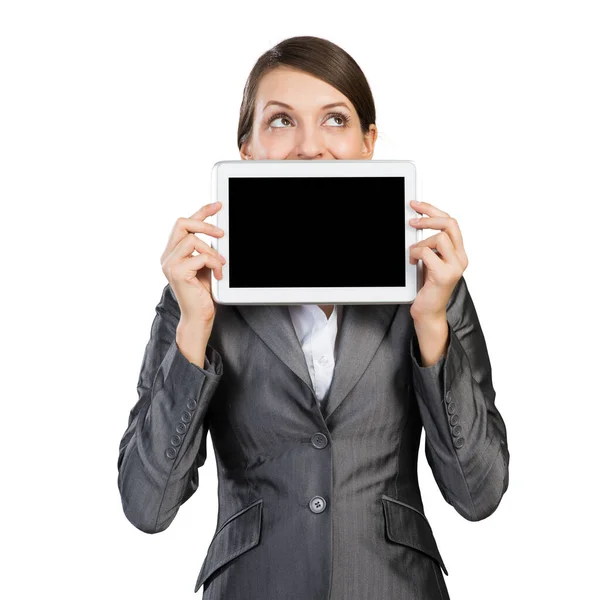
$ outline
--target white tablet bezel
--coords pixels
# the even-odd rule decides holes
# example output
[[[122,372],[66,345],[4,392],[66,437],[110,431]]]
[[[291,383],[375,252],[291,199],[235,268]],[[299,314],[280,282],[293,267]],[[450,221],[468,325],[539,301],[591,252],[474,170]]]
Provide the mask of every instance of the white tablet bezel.
[[[223,279],[217,279],[211,268],[211,289],[214,301],[223,304],[351,304],[412,303],[422,284],[422,263],[410,265],[408,246],[423,239],[423,231],[410,225],[409,218],[420,216],[410,205],[411,200],[416,200],[416,170],[413,161],[404,160],[243,160],[221,161],[214,164],[211,175],[211,202],[220,201],[223,207],[216,213],[216,225],[225,231],[220,238],[211,238],[211,245],[228,260],[223,267]],[[235,177],[314,177],[399,176],[405,178],[405,252],[406,286],[360,288],[356,287],[286,288],[230,288],[228,283],[229,269],[229,244],[228,235],[229,227],[228,178]],[[372,201],[365,201],[365,215],[360,220],[367,225],[364,234],[376,241],[377,221],[377,203]],[[268,260],[268,255],[257,251],[257,268],[266,268],[263,261]],[[260,206],[257,206],[257,219],[255,225],[260,232]],[[376,255],[376,246],[370,243],[370,247]]]

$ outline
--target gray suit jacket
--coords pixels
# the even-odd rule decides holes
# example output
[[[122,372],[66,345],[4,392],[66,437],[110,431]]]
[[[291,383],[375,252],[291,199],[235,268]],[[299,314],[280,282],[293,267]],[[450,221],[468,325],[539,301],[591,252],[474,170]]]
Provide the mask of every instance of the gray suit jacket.
[[[129,423],[119,445],[118,485],[126,518],[146,533],[162,532],[171,524],[181,506],[198,490],[198,470],[206,461],[206,435],[210,429],[218,475],[218,515],[215,531],[199,573],[194,592],[204,585],[203,600],[449,600],[445,577],[448,573],[424,510],[416,472],[421,433],[425,429],[425,455],[444,499],[471,522],[493,514],[508,486],[509,455],[504,421],[496,407],[486,343],[464,277],[458,283],[447,306],[450,342],[446,356],[432,367],[422,367],[409,304],[345,305],[340,329],[339,352],[330,391],[320,406],[286,305],[218,305],[203,369],[187,361],[174,340],[180,312],[169,284],[163,290],[144,355],[137,390],[140,398],[129,413]]]

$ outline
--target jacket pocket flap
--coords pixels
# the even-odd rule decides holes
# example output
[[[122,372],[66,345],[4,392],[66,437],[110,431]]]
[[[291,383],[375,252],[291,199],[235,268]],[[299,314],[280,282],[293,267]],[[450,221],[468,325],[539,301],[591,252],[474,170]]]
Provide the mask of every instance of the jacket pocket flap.
[[[214,535],[209,547],[198,577],[194,591],[197,592],[200,587],[211,574],[222,566],[258,544],[260,538],[262,519],[262,506],[263,502],[262,498],[238,511],[225,521]]]
[[[394,542],[409,546],[426,554],[438,562],[446,575],[448,573],[438,549],[430,524],[424,514],[417,509],[405,503],[386,495],[382,495],[386,532],[389,539]]]

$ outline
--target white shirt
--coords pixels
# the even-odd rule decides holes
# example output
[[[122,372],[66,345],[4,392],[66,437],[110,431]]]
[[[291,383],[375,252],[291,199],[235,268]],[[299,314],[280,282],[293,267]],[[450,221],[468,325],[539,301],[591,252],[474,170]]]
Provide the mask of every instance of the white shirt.
[[[342,305],[335,305],[332,313],[328,320],[322,309],[317,304],[307,304],[305,305],[288,305],[289,310],[295,330],[303,350],[317,400],[322,401],[331,386],[338,349],[337,336],[342,314]]]

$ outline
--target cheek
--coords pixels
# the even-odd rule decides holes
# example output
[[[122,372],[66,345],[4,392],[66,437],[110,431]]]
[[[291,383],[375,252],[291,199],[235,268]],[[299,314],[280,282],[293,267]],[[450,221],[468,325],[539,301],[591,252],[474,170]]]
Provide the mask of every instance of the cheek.
[[[270,159],[274,160],[286,158],[294,149],[297,143],[295,136],[288,132],[280,132],[264,129],[256,132],[253,143],[253,158],[260,160]],[[323,150],[338,159],[356,159],[361,157],[362,143],[362,137],[351,131],[343,132],[339,131],[326,135],[322,138]]]
[[[256,136],[253,143],[254,151],[253,156],[258,159],[278,159],[285,158],[293,146],[293,137],[286,135],[278,135],[277,132],[260,131]]]
[[[339,159],[350,159],[359,155],[362,148],[362,140],[356,136],[348,134],[349,135],[341,135],[331,136],[327,141],[327,146],[331,153],[335,155]]]

